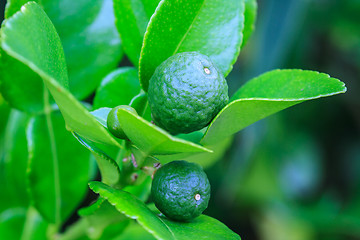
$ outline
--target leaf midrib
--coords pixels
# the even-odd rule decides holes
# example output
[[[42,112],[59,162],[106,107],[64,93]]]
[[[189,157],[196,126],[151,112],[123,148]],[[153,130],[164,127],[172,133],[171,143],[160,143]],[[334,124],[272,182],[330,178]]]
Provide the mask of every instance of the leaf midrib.
[[[178,51],[180,47],[189,33],[194,24],[194,23],[197,19],[206,1],[207,0],[204,0],[197,13],[189,27],[185,34],[184,34],[182,38],[178,44],[175,50],[172,54],[171,56],[176,54]]]
[[[52,113],[51,106],[49,100],[49,92],[45,85],[44,88],[44,110],[46,118],[46,125],[49,135],[51,151],[53,163],[54,180],[55,200],[55,221],[56,225],[60,225],[61,223],[61,215],[60,211],[61,203],[61,188],[60,184],[59,167],[59,160],[57,154],[56,142],[54,132],[54,130],[51,117],[51,111]]]
[[[169,226],[158,216],[156,217],[164,224],[171,234],[175,240],[177,240],[176,236],[175,235]]]

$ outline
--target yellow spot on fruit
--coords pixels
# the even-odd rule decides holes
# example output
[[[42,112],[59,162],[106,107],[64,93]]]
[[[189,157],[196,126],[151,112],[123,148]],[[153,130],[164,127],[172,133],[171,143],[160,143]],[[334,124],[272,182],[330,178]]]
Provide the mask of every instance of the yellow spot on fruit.
[[[200,194],[196,194],[194,197],[196,201],[199,201],[201,198]]]
[[[211,72],[209,68],[205,67],[204,70],[205,73],[209,75],[210,73],[211,75]]]

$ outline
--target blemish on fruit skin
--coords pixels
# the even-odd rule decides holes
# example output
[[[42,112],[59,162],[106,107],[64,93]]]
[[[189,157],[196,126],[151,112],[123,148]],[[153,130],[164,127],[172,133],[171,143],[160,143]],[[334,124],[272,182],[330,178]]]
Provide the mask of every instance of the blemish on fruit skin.
[[[196,201],[199,201],[201,198],[200,194],[196,194],[194,197]]]
[[[211,75],[211,72],[209,68],[205,67],[204,70],[205,73],[209,75],[210,73]]]

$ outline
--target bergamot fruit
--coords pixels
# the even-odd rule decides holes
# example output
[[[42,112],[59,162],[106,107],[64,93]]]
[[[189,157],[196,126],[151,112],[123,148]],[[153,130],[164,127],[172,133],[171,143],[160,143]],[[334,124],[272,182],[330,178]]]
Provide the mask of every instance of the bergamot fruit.
[[[157,67],[149,82],[148,97],[154,123],[173,134],[188,133],[204,128],[228,102],[228,87],[225,79],[222,73],[208,57],[197,52],[183,52],[175,55],[169,58]]]
[[[161,167],[155,172],[152,184],[151,193],[156,207],[166,216],[171,219],[178,221],[189,221],[194,218],[197,217],[207,208],[210,197],[210,184],[206,175],[201,166],[195,163],[191,163],[184,161],[173,161]]]
[[[129,106],[125,105],[120,105],[118,106],[113,108],[109,113],[107,117],[107,125],[109,132],[115,136],[115,137],[123,139],[127,139],[127,137],[125,133],[121,127],[120,124],[117,114],[118,109],[123,108],[121,109],[126,109],[132,112],[137,114],[136,110],[133,108]]]

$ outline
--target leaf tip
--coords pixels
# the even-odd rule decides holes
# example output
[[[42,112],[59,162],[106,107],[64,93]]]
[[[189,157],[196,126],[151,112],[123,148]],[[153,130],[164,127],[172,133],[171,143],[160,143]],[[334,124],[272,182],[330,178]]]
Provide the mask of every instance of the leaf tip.
[[[342,89],[341,93],[346,93],[347,92],[347,88],[345,83],[339,80],[342,84],[343,89]]]
[[[89,188],[93,191],[97,193],[99,192],[97,190],[98,188],[101,183],[101,182],[96,181],[92,181],[88,183]]]

